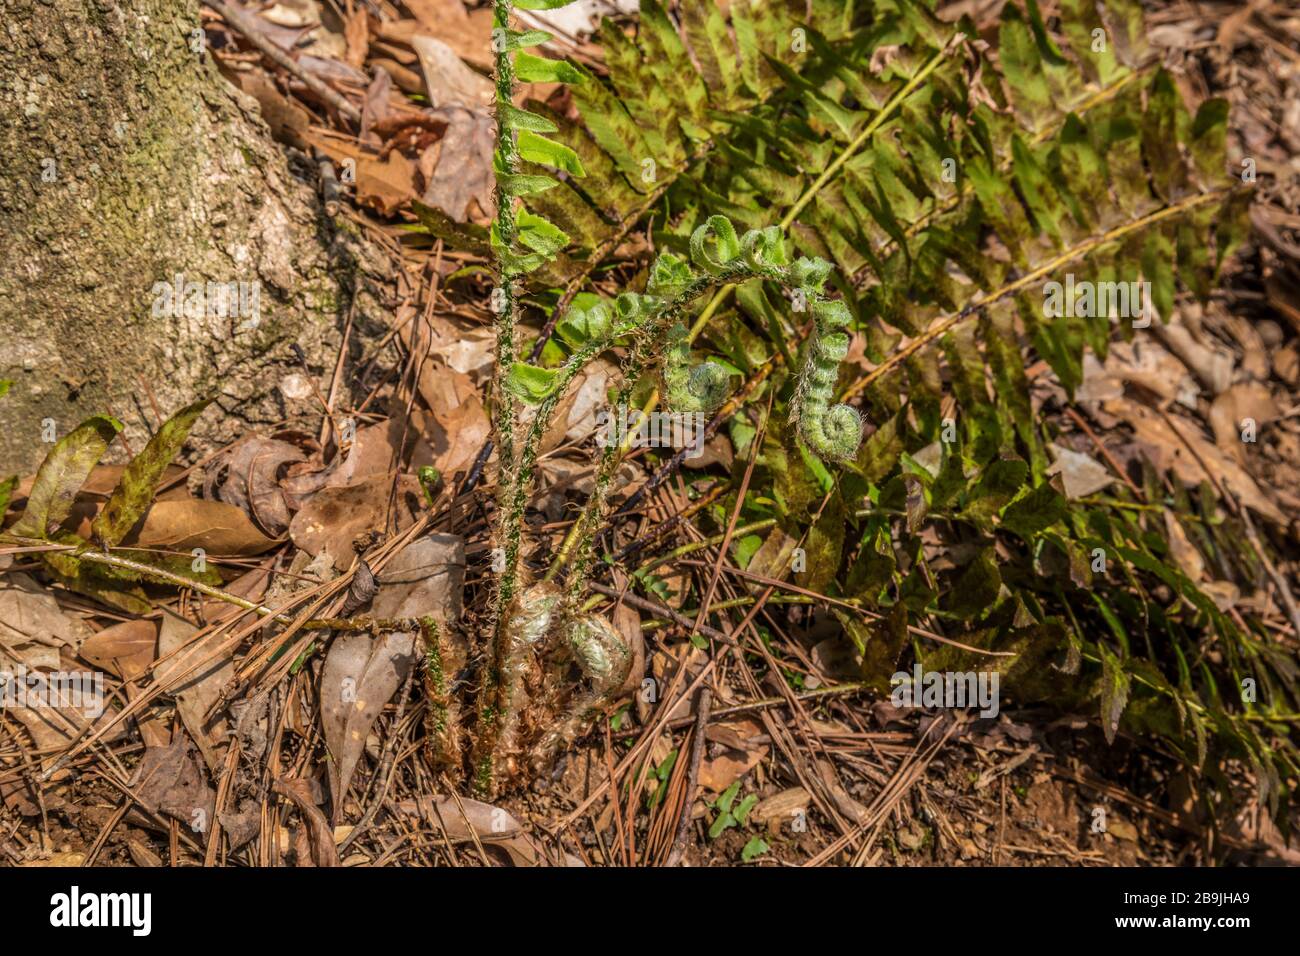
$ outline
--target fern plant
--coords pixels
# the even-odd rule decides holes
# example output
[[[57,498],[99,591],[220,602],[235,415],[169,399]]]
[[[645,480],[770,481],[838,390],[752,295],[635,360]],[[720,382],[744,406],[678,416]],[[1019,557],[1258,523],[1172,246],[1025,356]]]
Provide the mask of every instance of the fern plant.
[[[1110,314],[1050,314],[1040,306],[1043,284],[1071,273],[1082,283],[1147,282],[1155,315],[1167,321],[1180,287],[1203,298],[1243,232],[1244,190],[1225,170],[1226,103],[1212,99],[1189,115],[1168,73],[1150,65],[1137,3],[1067,0],[1049,23],[1033,0],[1005,6],[995,52],[972,43],[973,24],[940,24],[919,1],[760,3],[734,0],[729,22],[711,2],[681,5],[676,22],[657,3],[645,2],[635,40],[608,22],[602,29],[609,81],[587,74],[573,93],[583,122],[555,118],[556,134],[594,175],[524,201],[566,227],[571,241],[541,285],[563,286],[562,307],[634,224],[653,212],[661,253],[646,278],[653,283],[669,253],[688,254],[700,225],[720,214],[752,230],[786,230],[800,254],[838,266],[838,298],[807,322],[780,276],[724,274],[701,310],[670,325],[660,388],[683,408],[710,406],[718,398],[718,372],[689,369],[681,359],[700,344],[746,376],[748,393],[770,388],[797,431],[770,427],[754,481],[773,486],[775,506],[745,505],[745,519],[773,524],[817,554],[799,583],[886,616],[839,615],[875,680],[904,652],[912,618],[946,622],[964,643],[1009,655],[994,659],[1017,697],[1069,706],[1099,701],[1105,732],[1150,730],[1215,785],[1210,749],[1254,764],[1273,807],[1294,770],[1295,662],[1220,609],[1168,560],[1167,532],[1146,519],[1146,502],[1121,491],[1113,504],[1068,502],[1046,476],[1052,428],[1031,410],[1024,348],[1045,360],[1069,395],[1081,383],[1084,348],[1104,358],[1115,325]],[[594,324],[579,308],[561,319],[553,369],[515,369],[516,392],[545,403],[572,378],[572,369],[630,334],[622,402],[651,364],[628,327],[608,338],[572,334]],[[605,449],[592,495],[546,577],[568,576],[568,607],[580,606],[619,449]],[[1259,558],[1240,551],[1231,528],[1203,494],[1196,509],[1174,489],[1178,518],[1246,577],[1260,574]],[[927,526],[977,548],[978,560],[954,573],[929,569],[919,537]],[[873,369],[854,380],[839,380],[848,331],[862,336]],[[974,664],[917,644],[912,650],[928,666]],[[1206,634],[1228,648],[1221,663],[1206,660]],[[1162,585],[1179,596],[1175,607],[1159,607],[1151,593]],[[855,455],[862,412],[875,431]],[[1243,681],[1268,688],[1253,700],[1241,697]],[[992,557],[997,545],[1017,555],[1011,566]],[[849,458],[839,478],[819,463]],[[1150,476],[1146,498],[1168,498]],[[800,359],[787,346],[808,336]],[[1141,334],[1127,316],[1118,332]]]
[[[799,587],[835,598],[834,613],[861,653],[863,677],[881,688],[906,652],[932,670],[998,669],[1017,701],[1099,709],[1103,731],[1150,735],[1193,770],[1208,810],[1228,792],[1223,757],[1248,761],[1275,812],[1299,770],[1296,662],[1252,620],[1223,610],[1173,562],[1165,512],[1218,566],[1245,581],[1260,578],[1265,560],[1209,484],[1193,495],[1153,473],[1103,500],[1068,501],[1049,475],[1047,451],[1058,429],[1031,406],[1026,357],[1044,360],[1068,397],[1081,382],[1085,347],[1103,358],[1113,335],[1145,334],[1129,317],[1043,308],[1044,285],[1072,274],[1082,283],[1149,282],[1154,313],[1167,321],[1180,290],[1204,298],[1243,232],[1244,190],[1225,170],[1226,103],[1211,99],[1189,114],[1169,73],[1149,64],[1140,10],[1135,0],[1063,0],[1048,20],[1033,0],[1005,5],[995,47],[976,42],[973,23],[942,24],[922,0],[730,0],[727,16],[710,0],[681,4],[675,19],[653,0],[644,0],[635,39],[607,22],[601,32],[609,77],[528,52],[548,35],[511,29],[511,3],[497,0],[493,35],[498,123],[496,220],[482,236],[421,208],[425,229],[469,251],[490,254],[495,266],[494,438],[498,456],[494,537],[500,553],[477,702],[464,716],[444,666],[450,622],[423,619],[431,752],[453,773],[469,762],[478,788],[494,793],[569,743],[621,689],[630,661],[623,641],[587,598],[588,581],[609,561],[647,587],[659,557],[636,566],[637,547],[602,553],[612,480],[625,449],[617,442],[602,451],[591,495],[548,569],[523,567],[524,528],[542,434],[584,366],[611,350],[622,354],[619,403],[706,413],[756,460],[751,485],[770,494],[701,504],[700,521],[728,529],[738,508],[747,534],[803,542],[808,557]],[[141,582],[161,581],[236,601],[199,573],[120,546],[204,403],[195,404],[164,426],[125,473],[87,541],[59,530],[75,494],[119,426],[93,418],[57,443],[38,473],[23,516],[0,540],[40,551],[51,576],[130,614],[149,608]],[[581,119],[514,105],[514,81],[569,83]],[[657,254],[649,263],[611,261],[628,232],[652,216]],[[612,264],[640,291],[602,300],[583,285]],[[970,558],[957,567],[931,566],[925,537],[959,546]],[[522,308],[553,313],[526,362]],[[774,409],[761,441],[737,411],[755,397]],[[872,368],[847,378],[844,361],[856,336]],[[411,622],[319,621],[313,628],[410,626]],[[652,490],[682,462],[682,452],[663,462],[646,486]],[[920,622],[950,642],[936,647],[916,637]],[[584,676],[576,693],[565,693],[575,661]],[[562,0],[528,0],[519,7],[562,7]]]

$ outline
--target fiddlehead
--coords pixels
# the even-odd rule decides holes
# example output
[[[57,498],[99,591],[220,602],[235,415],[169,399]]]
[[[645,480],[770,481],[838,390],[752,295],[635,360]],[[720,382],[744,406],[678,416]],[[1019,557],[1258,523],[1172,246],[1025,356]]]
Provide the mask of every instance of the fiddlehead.
[[[717,408],[727,396],[730,375],[721,364],[707,361],[694,366],[690,365],[690,351],[687,328],[681,323],[677,323],[668,331],[668,341],[662,375],[667,406],[673,411],[690,412],[710,412]]]
[[[852,319],[843,301],[820,299],[820,290],[804,286],[804,296],[810,301],[815,325],[800,374],[791,408],[791,419],[797,423],[800,436],[819,457],[837,461],[852,459],[861,443],[862,421],[858,411],[845,404],[831,405],[840,365],[848,353],[850,338],[844,330]]]

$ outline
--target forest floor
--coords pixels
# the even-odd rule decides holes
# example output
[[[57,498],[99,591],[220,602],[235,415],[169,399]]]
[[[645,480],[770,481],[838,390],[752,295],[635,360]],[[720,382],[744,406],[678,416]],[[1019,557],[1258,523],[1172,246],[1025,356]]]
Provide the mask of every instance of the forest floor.
[[[643,673],[676,695],[666,703],[634,693],[544,776],[488,805],[429,767],[422,745],[424,701],[418,673],[375,652],[353,669],[355,694],[333,704],[320,687],[333,677],[307,634],[283,642],[273,626],[233,628],[238,611],[193,593],[145,615],[113,611],[35,579],[33,555],[0,554],[0,608],[50,634],[80,633],[76,646],[55,647],[54,661],[108,672],[109,713],[93,722],[0,710],[0,861],[23,865],[611,865],[1202,865],[1216,863],[1295,865],[1300,858],[1257,805],[1249,766],[1223,767],[1240,800],[1210,827],[1185,769],[1152,742],[1122,734],[1107,744],[1096,715],[1007,706],[996,718],[900,709],[858,684],[843,637],[794,603],[771,648],[798,670],[797,703],[727,663],[709,677],[711,714],[681,691],[711,669],[709,654],[646,608],[621,607],[614,623],[642,648]],[[361,135],[355,135],[304,86],[205,8],[211,54],[230,80],[259,101],[273,133],[311,175],[327,169],[322,200],[393,258],[392,332],[381,351],[322,368],[287,369],[278,387],[298,414],[281,430],[218,449],[193,449],[188,468],[174,467],[139,546],[226,554],[227,590],[272,608],[336,607],[359,590],[352,555],[382,543],[376,574],[394,607],[416,597],[456,611],[486,588],[484,538],[483,490],[439,494],[437,512],[427,510],[416,470],[427,464],[461,487],[489,433],[485,391],[493,355],[483,258],[410,238],[411,200],[432,202],[462,222],[487,222],[492,131],[475,124],[433,127],[406,110],[409,92],[439,99],[434,83],[478,89],[489,66],[488,11],[449,0],[381,4],[383,17],[337,16],[301,0],[262,18],[265,42],[298,42],[317,72],[360,94]],[[1226,268],[1222,287],[1205,306],[1180,301],[1182,337],[1144,351],[1118,349],[1086,379],[1084,389],[1138,388],[1165,402],[1188,397],[1181,411],[1216,435],[1216,416],[1249,407],[1274,426],[1279,440],[1248,449],[1246,468],[1272,503],[1290,517],[1300,504],[1300,7],[1290,4],[1170,1],[1148,8],[1149,34],[1191,102],[1222,95],[1232,102],[1230,155],[1253,157],[1259,178],[1251,240]],[[542,466],[539,535],[563,536],[574,495],[590,477],[589,421],[574,407]],[[1155,432],[1138,437],[1101,410],[1081,425],[1103,458],[1178,456]],[[121,467],[101,465],[78,500],[84,522],[101,506]],[[402,546],[430,527],[446,538],[433,554],[393,563]],[[603,51],[573,23],[565,53],[598,69]],[[686,483],[743,465],[713,445]],[[992,24],[1001,3],[969,0],[944,8]],[[1289,559],[1277,565],[1284,587],[1300,587],[1293,518]],[[702,566],[669,567],[667,575],[703,574],[727,557],[701,547]],[[684,497],[648,504],[641,528],[654,526]],[[345,415],[359,424],[346,457],[338,449]],[[576,403],[596,401],[607,379],[592,376]],[[362,388],[355,402],[341,379],[346,366]],[[20,511],[30,478],[16,488],[9,517]],[[624,496],[648,475],[632,463]],[[11,633],[4,647],[23,662]],[[433,576],[402,573],[436,565]]]

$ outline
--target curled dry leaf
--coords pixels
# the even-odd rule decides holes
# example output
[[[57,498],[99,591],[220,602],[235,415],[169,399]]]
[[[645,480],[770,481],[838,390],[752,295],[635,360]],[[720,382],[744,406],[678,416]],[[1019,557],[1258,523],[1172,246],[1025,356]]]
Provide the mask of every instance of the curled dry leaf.
[[[369,733],[383,708],[403,684],[415,664],[415,634],[404,632],[384,634],[375,639],[363,633],[338,634],[330,646],[321,675],[320,692],[321,719],[331,758],[329,765],[330,786],[337,817]]]
[[[290,518],[289,504],[279,483],[289,465],[306,461],[306,457],[296,445],[275,439],[255,436],[236,443],[213,459],[204,470],[204,497],[230,503],[242,509],[271,537],[282,535],[288,526]]]
[[[313,862],[318,866],[337,867],[340,863],[332,829],[322,811],[313,803],[311,782],[307,779],[280,777],[273,782],[275,791],[291,800],[304,818],[310,837],[306,844],[311,859],[304,859],[302,852],[298,853],[298,866],[309,865]]]
[[[478,842],[487,847],[499,847],[505,852],[514,866],[541,866],[556,865],[541,845],[532,839],[513,815],[501,807],[464,797],[430,795],[396,802],[397,811],[415,820],[425,822],[445,835],[449,842],[456,844]],[[582,866],[581,860],[565,852],[562,866]]]
[[[610,616],[611,622],[632,653],[632,663],[629,669],[627,678],[617,694],[631,693],[640,689],[646,673],[646,652],[644,636],[640,616],[636,610],[624,604],[619,604]]]
[[[338,614],[343,617],[349,617],[372,600],[378,591],[378,583],[369,565],[364,558],[358,558],[358,565],[349,588],[345,601]]]

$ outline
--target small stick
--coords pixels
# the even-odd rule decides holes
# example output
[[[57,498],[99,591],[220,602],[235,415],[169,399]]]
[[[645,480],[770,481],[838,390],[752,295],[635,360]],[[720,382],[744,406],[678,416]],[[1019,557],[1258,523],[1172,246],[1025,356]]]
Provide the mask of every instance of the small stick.
[[[77,552],[75,547],[48,547],[52,543],[44,540],[4,534],[0,536],[0,544],[13,542],[25,547],[41,547],[46,550],[72,551],[77,559],[135,572],[174,585],[193,589],[210,597],[235,605],[286,626],[294,625],[294,618],[220,589],[169,571],[109,553],[90,550]],[[312,630],[368,631],[381,630],[419,630],[418,619],[374,619],[361,617],[357,618],[325,618],[311,619],[298,625],[301,629]]]
[[[711,690],[707,684],[700,688],[697,699],[697,710],[686,786],[673,845],[666,863],[668,867],[678,866],[684,854],[685,846],[692,819],[692,807],[698,784],[698,776],[705,745],[705,736],[711,709]]]
[[[313,155],[317,164],[323,209],[331,219],[338,214],[340,207],[340,188],[333,163],[329,157],[318,150],[313,149]]]

